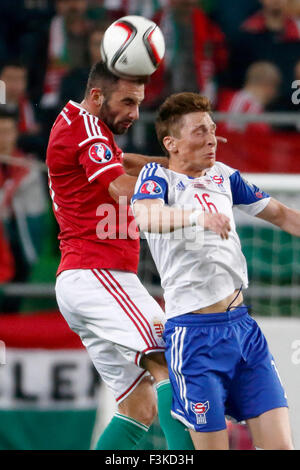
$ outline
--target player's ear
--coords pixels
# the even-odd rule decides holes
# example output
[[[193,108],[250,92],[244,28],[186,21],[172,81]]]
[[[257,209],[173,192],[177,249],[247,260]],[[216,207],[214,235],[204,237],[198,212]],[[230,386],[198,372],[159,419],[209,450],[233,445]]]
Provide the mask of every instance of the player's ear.
[[[170,154],[170,152],[174,153],[177,149],[176,140],[171,136],[165,136],[163,139],[163,143],[166,149]]]
[[[104,96],[101,89],[99,88],[92,88],[90,91],[90,96],[93,103],[95,105],[100,108],[101,108],[104,100]]]

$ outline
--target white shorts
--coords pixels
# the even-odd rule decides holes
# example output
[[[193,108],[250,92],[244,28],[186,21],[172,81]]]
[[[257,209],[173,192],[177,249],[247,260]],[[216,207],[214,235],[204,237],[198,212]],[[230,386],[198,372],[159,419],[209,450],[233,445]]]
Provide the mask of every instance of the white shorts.
[[[148,373],[140,367],[140,361],[143,355],[153,352],[164,352],[164,344],[162,335],[165,318],[164,312],[143,286],[135,274],[127,272],[103,269],[78,269],[64,271],[58,276],[56,284],[56,296],[59,308],[71,329],[79,335],[95,367],[103,380],[113,392],[118,403],[125,399]]]

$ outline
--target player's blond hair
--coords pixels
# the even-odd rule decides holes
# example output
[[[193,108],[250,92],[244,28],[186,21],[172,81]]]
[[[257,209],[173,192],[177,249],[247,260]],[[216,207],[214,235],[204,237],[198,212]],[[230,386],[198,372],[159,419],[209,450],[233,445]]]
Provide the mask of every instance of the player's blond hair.
[[[169,135],[178,137],[180,133],[181,118],[185,115],[191,113],[200,111],[203,112],[211,112],[211,104],[208,98],[199,94],[190,92],[184,92],[171,95],[166,99],[159,109],[155,125],[157,137],[161,146],[166,154],[169,155],[163,143],[163,138]]]

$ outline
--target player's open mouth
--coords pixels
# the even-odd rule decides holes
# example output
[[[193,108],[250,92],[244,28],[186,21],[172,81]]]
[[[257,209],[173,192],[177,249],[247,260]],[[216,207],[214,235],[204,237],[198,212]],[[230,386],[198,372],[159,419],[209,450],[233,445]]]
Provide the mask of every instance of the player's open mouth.
[[[132,121],[126,121],[122,123],[122,126],[126,128],[127,128],[131,127],[132,123]]]

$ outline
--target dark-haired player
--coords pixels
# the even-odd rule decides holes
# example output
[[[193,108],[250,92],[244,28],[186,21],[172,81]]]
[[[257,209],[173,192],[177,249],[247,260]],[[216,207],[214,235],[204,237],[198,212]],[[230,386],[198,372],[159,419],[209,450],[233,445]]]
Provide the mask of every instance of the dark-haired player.
[[[144,164],[155,159],[132,155],[124,155],[115,142],[113,134],[123,135],[139,116],[139,107],[144,97],[144,81],[119,79],[110,73],[102,63],[98,63],[92,68],[88,81],[84,101],[80,104],[69,101],[56,119],[51,132],[47,153],[47,163],[49,170],[49,184],[54,213],[60,228],[60,240],[61,260],[57,274],[56,292],[59,308],[69,325],[81,338],[99,374],[114,394],[118,405],[118,411],[100,438],[96,449],[132,449],[144,435],[156,415],[156,400],[150,375],[156,380],[160,423],[164,431],[170,447],[180,449],[193,448],[189,435],[181,424],[177,427],[170,415],[171,390],[164,355],[164,344],[161,333],[164,316],[163,311],[141,284],[136,275],[139,255],[139,242],[136,224],[128,206],[134,187],[137,175]]]

